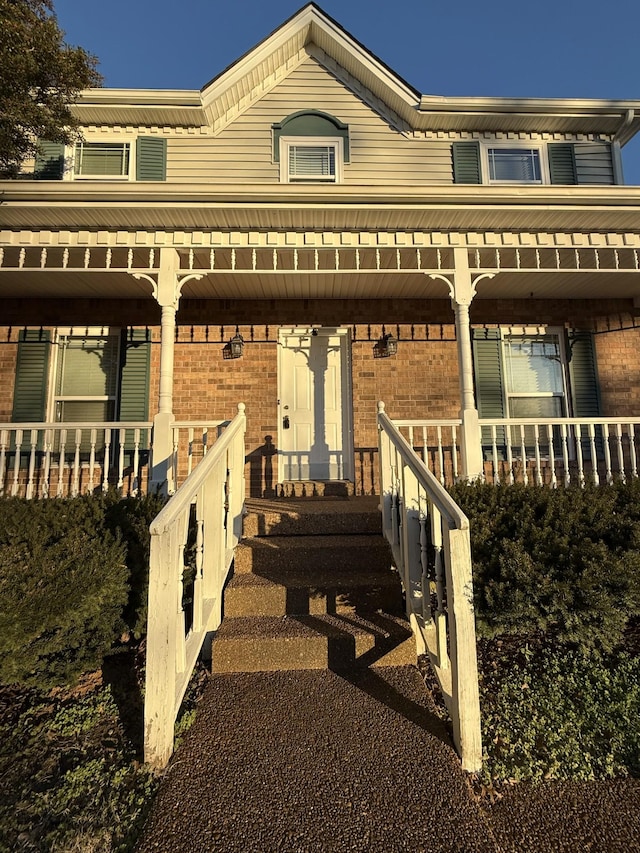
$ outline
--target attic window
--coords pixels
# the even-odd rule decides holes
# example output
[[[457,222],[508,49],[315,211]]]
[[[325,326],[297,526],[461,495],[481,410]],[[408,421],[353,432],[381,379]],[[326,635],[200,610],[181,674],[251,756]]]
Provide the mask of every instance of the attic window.
[[[340,164],[340,140],[305,138],[295,137],[291,139],[284,137],[280,140],[282,146],[281,157],[281,181],[286,182],[337,182]]]
[[[274,161],[280,164],[280,181],[285,182],[339,182],[342,177],[342,165],[349,162],[349,127],[332,116],[315,110],[303,110],[289,116],[282,121],[273,125],[273,151]]]

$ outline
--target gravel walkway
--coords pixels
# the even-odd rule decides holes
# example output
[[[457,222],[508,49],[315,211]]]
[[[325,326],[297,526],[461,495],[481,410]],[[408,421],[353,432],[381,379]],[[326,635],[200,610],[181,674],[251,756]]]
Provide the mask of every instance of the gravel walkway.
[[[170,765],[137,853],[235,853],[344,853],[401,853],[618,853],[640,851],[640,781],[515,787],[492,806],[481,806],[474,798],[449,742],[443,723],[433,714],[419,674],[412,666],[360,671],[345,678],[331,671],[303,671],[213,676],[193,726]]]

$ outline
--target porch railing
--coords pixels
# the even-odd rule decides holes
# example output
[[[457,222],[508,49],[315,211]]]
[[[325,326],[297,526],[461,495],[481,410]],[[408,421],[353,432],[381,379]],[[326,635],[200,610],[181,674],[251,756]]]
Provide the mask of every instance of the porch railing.
[[[484,463],[482,475],[485,481],[560,486],[608,483],[638,476],[640,461],[640,418],[598,418],[528,419],[480,419],[480,439]],[[449,486],[464,474],[460,455],[461,435],[461,420],[394,420],[394,424],[442,485]]]
[[[173,750],[174,724],[195,663],[209,632],[214,631],[221,623],[223,589],[241,532],[244,506],[244,480],[246,416],[244,404],[240,404],[236,415],[224,432],[150,525],[151,537],[145,703],[145,760],[158,768],[165,767]]]
[[[19,495],[27,498],[75,496],[82,493],[116,488],[126,495],[147,491],[151,481],[153,436],[152,421],[139,422],[17,423],[0,423],[0,495],[13,496]],[[230,422],[218,420],[205,423],[194,421],[176,421],[173,426],[173,447],[171,465],[175,484],[179,485],[205,456]]]
[[[0,495],[23,496],[28,498],[73,496],[83,493],[115,487],[128,494],[137,493],[146,482],[151,450],[151,422],[34,423],[0,423]]]
[[[485,461],[485,479],[497,483],[502,482],[558,486],[583,485],[589,480],[597,485],[638,476],[638,452],[640,448],[640,418],[599,418],[594,419],[576,418],[541,420],[535,419],[481,419],[483,449]]]
[[[469,526],[467,518],[384,412],[384,403],[378,405],[379,456],[383,531],[390,544],[404,586],[407,613],[416,638],[418,653],[428,653],[453,721],[454,741],[465,769],[472,772],[480,771],[482,759],[479,698]]]

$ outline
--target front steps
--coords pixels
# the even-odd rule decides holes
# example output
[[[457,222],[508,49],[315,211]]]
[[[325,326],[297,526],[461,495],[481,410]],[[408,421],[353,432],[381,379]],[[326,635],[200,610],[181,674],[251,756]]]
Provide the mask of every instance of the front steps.
[[[237,547],[233,575],[225,591],[223,622],[215,637],[212,652],[212,672],[251,672],[305,669],[329,669],[342,672],[357,663],[362,666],[394,666],[416,663],[415,642],[403,614],[401,589],[398,575],[390,569],[390,550],[381,535],[377,498],[326,498],[314,500],[249,501],[243,542]]]

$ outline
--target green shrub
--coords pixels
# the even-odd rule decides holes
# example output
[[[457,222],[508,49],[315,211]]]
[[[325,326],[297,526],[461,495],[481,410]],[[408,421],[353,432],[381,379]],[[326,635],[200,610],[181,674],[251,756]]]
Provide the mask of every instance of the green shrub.
[[[139,639],[146,634],[149,572],[150,538],[149,525],[167,502],[167,498],[156,493],[143,496],[118,499],[107,498],[105,521],[108,528],[116,535],[120,535],[126,546],[126,562],[129,573],[129,597],[123,613],[123,619],[128,629],[135,638]]]
[[[539,634],[584,647],[611,650],[619,644],[628,621],[640,612],[640,485],[635,481],[627,485],[558,489],[515,485],[463,484],[453,488],[453,496],[470,519],[476,617],[479,634],[489,637],[504,634]]]
[[[640,772],[640,660],[625,654],[607,657],[593,652],[588,654],[564,647],[555,648],[525,645],[516,651],[495,642],[481,645],[481,700],[486,773],[495,780],[600,779],[629,774],[637,776]]]
[[[0,599],[3,603],[0,619],[0,682],[44,687],[71,683],[82,673],[100,667],[103,656],[123,629],[121,615],[128,592],[124,544],[104,526],[103,503],[91,496],[63,500],[31,501],[15,498],[0,500]]]

